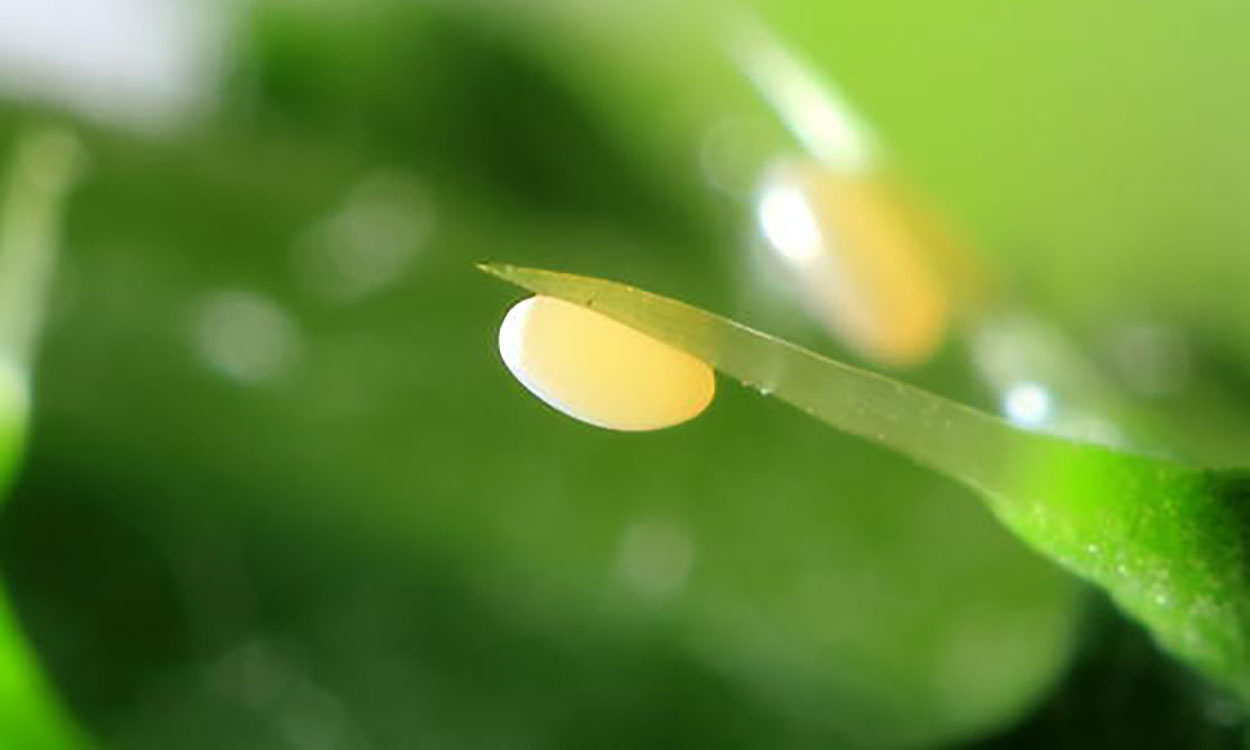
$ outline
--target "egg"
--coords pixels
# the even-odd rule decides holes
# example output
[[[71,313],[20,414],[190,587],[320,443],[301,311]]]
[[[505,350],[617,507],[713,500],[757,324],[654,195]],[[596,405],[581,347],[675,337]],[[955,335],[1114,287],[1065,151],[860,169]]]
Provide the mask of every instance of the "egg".
[[[593,310],[554,297],[538,296],[522,300],[510,309],[499,328],[499,350],[505,366],[532,393],[553,408],[573,418],[602,428],[624,431],[647,431],[675,426],[696,417],[706,409],[715,395],[715,378],[712,368],[701,360]]]
[[[944,280],[936,268],[936,249],[945,241],[909,202],[905,195],[880,174],[845,174],[810,160],[780,161],[767,173],[757,199],[756,210],[761,232],[771,248],[789,266],[805,305],[834,337],[867,359],[886,366],[909,366],[925,361],[941,346],[950,322],[952,301]]]

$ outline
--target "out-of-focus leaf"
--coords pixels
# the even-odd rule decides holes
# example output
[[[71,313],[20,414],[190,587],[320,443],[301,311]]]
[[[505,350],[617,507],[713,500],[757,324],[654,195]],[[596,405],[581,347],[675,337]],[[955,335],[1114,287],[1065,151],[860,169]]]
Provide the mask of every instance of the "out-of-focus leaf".
[[[0,501],[4,501],[21,456],[29,412],[29,376],[33,346],[40,329],[58,246],[57,240],[64,200],[75,175],[78,145],[71,136],[55,131],[36,130],[19,137],[0,197]],[[88,746],[46,684],[19,625],[10,611],[6,592],[0,586],[0,746],[38,750],[66,750]]]

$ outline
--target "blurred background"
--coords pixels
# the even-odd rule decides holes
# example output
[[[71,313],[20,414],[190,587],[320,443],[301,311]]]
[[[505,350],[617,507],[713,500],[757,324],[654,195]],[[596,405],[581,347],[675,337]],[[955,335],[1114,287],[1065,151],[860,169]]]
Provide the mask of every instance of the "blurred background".
[[[38,364],[35,417],[26,462],[0,523],[0,564],[17,619],[67,711],[100,748],[361,748],[1239,746],[1244,735],[1239,711],[1165,656],[1096,594],[1012,539],[965,488],[725,380],[709,413],[682,428],[645,435],[601,432],[558,415],[527,395],[499,363],[494,336],[505,309],[520,295],[472,268],[486,258],[617,278],[692,302],[817,349],[1029,424],[1064,404],[1061,380],[1099,383],[1076,389],[1102,432],[1140,430],[1170,452],[1214,465],[1245,463],[1250,451],[1250,178],[1247,5],[1214,0],[1178,2],[777,0],[744,5],[650,0],[356,0],[0,0],[0,163],[29,129],[60,126],[80,139],[86,168],[61,220],[62,252]],[[949,224],[967,261],[996,279],[993,301],[952,313],[940,339],[907,368],[881,362],[829,332],[757,228],[760,188],[778,158],[818,161],[751,70],[743,28],[758,30],[857,105],[899,175]],[[20,711],[0,736],[22,736]]]

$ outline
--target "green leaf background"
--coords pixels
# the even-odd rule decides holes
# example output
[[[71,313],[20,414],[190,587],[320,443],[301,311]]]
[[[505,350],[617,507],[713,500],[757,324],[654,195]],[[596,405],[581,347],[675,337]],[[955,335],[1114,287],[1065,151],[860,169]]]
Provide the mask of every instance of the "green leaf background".
[[[30,458],[0,530],[4,569],[23,626],[72,712],[107,745],[127,748],[773,746],[1113,743],[1180,736],[1215,746],[1236,741],[1237,714],[1066,574],[1022,547],[961,487],[726,383],[711,412],[683,429],[649,435],[608,434],[564,420],[527,396],[496,361],[494,331],[511,295],[472,270],[486,256],[630,279],[843,356],[752,265],[747,198],[708,185],[708,159],[740,187],[768,155],[794,147],[726,58],[722,33],[737,17],[701,3],[675,10],[654,3],[351,4],[268,3],[247,14],[221,106],[205,120],[169,136],[141,137],[77,122],[92,168],[74,199],[41,358]],[[1144,319],[1177,326],[1193,348],[1194,373],[1183,390],[1140,407],[1188,454],[1218,464],[1244,457],[1247,367],[1245,204],[1250,173],[1239,145],[1250,111],[1235,95],[1247,59],[1236,32],[1250,12],[1226,3],[923,2],[793,2],[760,5],[759,17],[843,86],[880,128],[898,163],[962,223],[1029,305],[1067,328],[1096,360],[1118,328]],[[373,292],[352,297],[301,262],[303,248],[360,194],[375,195],[415,225],[408,265]],[[225,298],[278,315],[282,356],[264,378],[230,379],[205,347],[205,317]],[[905,378],[960,401],[994,407],[956,341],[937,361]],[[0,118],[6,144],[23,124],[65,117],[10,103]],[[658,573],[639,567],[630,538],[677,559]]]

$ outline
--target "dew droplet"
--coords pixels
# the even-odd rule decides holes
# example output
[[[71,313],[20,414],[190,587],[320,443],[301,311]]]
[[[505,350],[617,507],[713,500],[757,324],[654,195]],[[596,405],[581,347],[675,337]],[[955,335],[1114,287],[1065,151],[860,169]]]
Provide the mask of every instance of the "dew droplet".
[[[1053,401],[1049,390],[1040,384],[1033,382],[1021,382],[1010,387],[1005,393],[1002,400],[1002,411],[1009,421],[1022,427],[1035,428],[1044,425],[1050,420],[1053,409]]]

